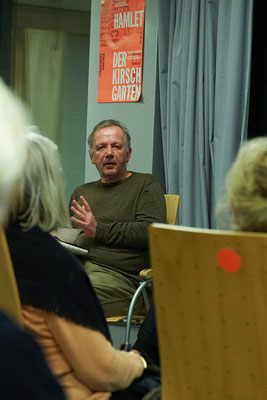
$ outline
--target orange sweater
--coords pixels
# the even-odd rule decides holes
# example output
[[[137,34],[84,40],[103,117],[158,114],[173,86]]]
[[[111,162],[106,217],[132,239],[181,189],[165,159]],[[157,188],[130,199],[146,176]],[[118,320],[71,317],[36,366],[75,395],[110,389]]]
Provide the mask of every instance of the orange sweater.
[[[102,333],[73,323],[55,315],[29,306],[23,306],[23,317],[25,326],[36,339],[43,351],[50,368],[61,384],[68,400],[106,400],[110,398],[112,391],[120,390],[129,386],[134,379],[142,375],[143,371],[143,364],[139,355],[135,353],[116,350]]]

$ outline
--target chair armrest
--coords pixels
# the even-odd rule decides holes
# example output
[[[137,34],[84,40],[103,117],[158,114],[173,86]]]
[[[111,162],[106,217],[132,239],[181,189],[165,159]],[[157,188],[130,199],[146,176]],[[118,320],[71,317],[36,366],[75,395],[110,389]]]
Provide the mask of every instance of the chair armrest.
[[[139,274],[139,276],[146,280],[149,279],[153,278],[153,272],[151,268],[147,268],[142,270],[141,270]]]

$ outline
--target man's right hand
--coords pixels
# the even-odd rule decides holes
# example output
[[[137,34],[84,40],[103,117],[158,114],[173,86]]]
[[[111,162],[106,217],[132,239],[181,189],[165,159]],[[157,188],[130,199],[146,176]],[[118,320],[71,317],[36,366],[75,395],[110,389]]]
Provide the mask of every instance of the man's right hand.
[[[84,233],[89,237],[94,239],[95,238],[97,223],[88,203],[87,202],[83,196],[79,196],[83,204],[82,206],[75,200],[73,200],[71,210],[78,218],[74,217],[75,216],[71,217],[71,220],[83,229]]]

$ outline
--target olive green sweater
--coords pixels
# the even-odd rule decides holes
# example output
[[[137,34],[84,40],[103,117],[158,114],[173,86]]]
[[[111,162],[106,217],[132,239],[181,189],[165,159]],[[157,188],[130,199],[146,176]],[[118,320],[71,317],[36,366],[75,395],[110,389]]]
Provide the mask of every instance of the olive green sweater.
[[[125,179],[115,183],[102,183],[100,180],[82,185],[76,188],[73,193],[70,200],[70,206],[73,199],[77,200],[80,204],[80,195],[83,195],[89,204],[97,222],[96,234],[95,239],[87,238],[84,233],[81,233],[77,241],[78,246],[88,249],[87,259],[94,263],[120,272],[133,278],[138,279],[139,271],[149,265],[148,242],[148,226],[152,223],[164,223],[166,220],[166,211],[164,195],[160,185],[151,174],[145,174],[132,172],[131,176]]]

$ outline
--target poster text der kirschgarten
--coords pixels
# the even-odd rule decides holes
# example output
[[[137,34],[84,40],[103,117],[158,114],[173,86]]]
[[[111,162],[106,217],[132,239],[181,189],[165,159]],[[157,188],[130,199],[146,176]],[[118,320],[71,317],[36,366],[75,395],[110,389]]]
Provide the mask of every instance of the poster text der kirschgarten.
[[[145,4],[145,0],[101,0],[100,19],[100,24],[98,78],[98,93],[97,102],[134,102],[139,101],[141,95],[142,83],[143,36],[144,28]]]

